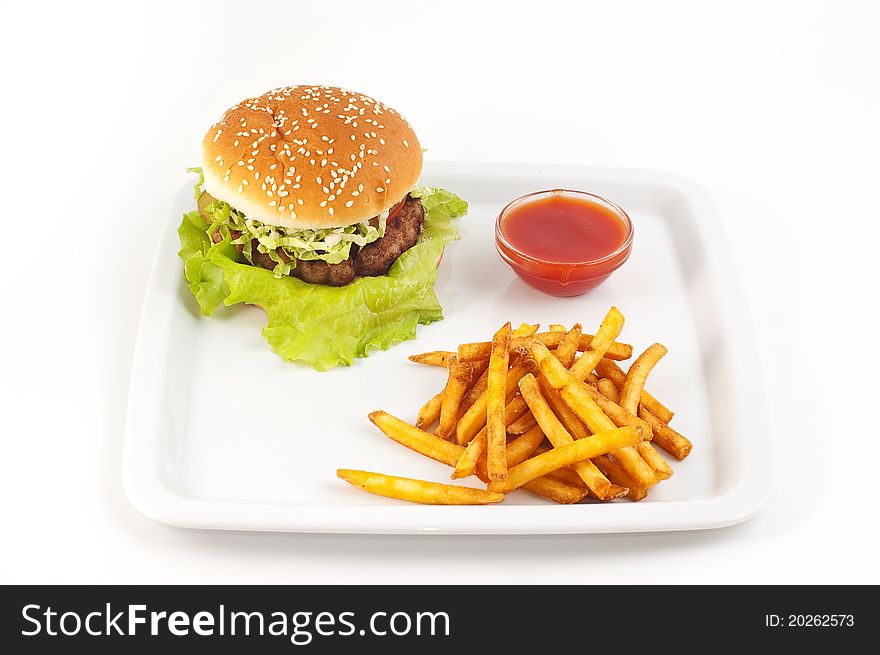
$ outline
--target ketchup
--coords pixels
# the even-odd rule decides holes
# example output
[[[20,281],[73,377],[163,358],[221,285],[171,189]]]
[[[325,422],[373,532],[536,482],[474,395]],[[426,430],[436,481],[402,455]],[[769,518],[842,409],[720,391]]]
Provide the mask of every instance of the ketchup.
[[[509,204],[502,212],[496,224],[496,245],[502,257],[522,279],[532,286],[553,295],[579,295],[601,283],[628,258],[632,243],[632,224],[626,214],[616,205],[598,196],[580,191],[552,190],[521,197]]]

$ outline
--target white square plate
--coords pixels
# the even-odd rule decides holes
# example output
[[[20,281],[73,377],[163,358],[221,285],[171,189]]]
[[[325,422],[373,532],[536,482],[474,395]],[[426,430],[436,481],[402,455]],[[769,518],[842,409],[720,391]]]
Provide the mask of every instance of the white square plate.
[[[220,308],[212,319],[201,316],[183,281],[176,231],[182,213],[194,207],[190,187],[182,190],[163,234],[147,291],[133,367],[125,440],[124,481],[130,500],[146,515],[172,525],[203,528],[312,532],[489,534],[585,533],[701,529],[742,522],[758,510],[770,489],[767,424],[746,308],[714,208],[701,189],[681,178],[658,172],[553,166],[462,163],[427,163],[422,181],[452,190],[470,202],[470,214],[459,222],[463,239],[447,248],[436,286],[446,319],[418,329],[418,339],[326,373],[281,361],[262,339],[263,313],[254,307]],[[384,409],[407,420],[444,384],[444,371],[408,363],[407,355],[487,338],[502,322],[581,323],[592,333],[611,304],[619,307],[627,319],[621,339],[640,351],[657,340],[670,349],[649,379],[649,390],[677,413],[671,424],[695,443],[692,456],[674,464],[675,476],[656,487],[645,501],[558,506],[518,490],[500,505],[453,507],[419,506],[362,493],[335,477],[336,468],[353,468],[448,482],[451,469],[403,448],[380,433],[365,417],[373,409]],[[524,285],[496,254],[493,233],[495,216],[507,202],[522,193],[557,187],[587,190],[611,199],[628,211],[636,228],[631,260],[600,287],[583,297],[554,299]]]

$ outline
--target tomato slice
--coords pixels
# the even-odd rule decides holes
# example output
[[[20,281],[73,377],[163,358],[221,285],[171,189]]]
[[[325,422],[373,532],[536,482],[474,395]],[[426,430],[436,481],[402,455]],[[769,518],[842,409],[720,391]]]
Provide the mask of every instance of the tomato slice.
[[[386,220],[386,224],[393,219],[396,215],[402,208],[406,202],[407,196],[403,196],[405,197],[398,203],[389,209],[389,213]]]

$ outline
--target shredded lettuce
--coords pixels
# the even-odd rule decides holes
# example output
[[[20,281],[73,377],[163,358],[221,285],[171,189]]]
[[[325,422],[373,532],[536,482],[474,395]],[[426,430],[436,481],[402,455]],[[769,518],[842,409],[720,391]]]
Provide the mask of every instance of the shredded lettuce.
[[[219,230],[223,237],[231,236],[230,230],[241,234],[233,239],[231,243],[244,246],[242,252],[248,262],[253,263],[253,241],[257,243],[257,250],[269,256],[275,264],[274,277],[289,275],[297,260],[322,260],[334,265],[349,258],[352,244],[362,247],[385,236],[387,213],[380,215],[375,225],[369,221],[344,227],[317,229],[294,229],[268,225],[246,216],[222,200],[214,199],[204,210],[211,217],[209,234]],[[196,199],[203,192],[204,176],[200,167],[186,169],[200,176],[195,188]]]
[[[421,187],[411,194],[420,198],[425,208],[425,222],[417,244],[398,257],[386,276],[361,278],[344,287],[309,284],[290,276],[276,277],[272,271],[238,262],[238,253],[229,230],[229,219],[224,219],[226,211],[219,207],[211,210],[217,224],[206,229],[206,223],[197,210],[186,213],[178,230],[181,246],[179,254],[184,263],[184,274],[189,288],[204,314],[209,316],[221,305],[244,303],[260,306],[268,316],[263,334],[273,350],[285,360],[302,362],[322,371],[341,365],[350,365],[357,357],[366,357],[371,349],[386,349],[395,343],[415,338],[416,326],[442,320],[442,309],[433,289],[436,276],[436,261],[448,243],[458,238],[458,233],[451,220],[467,213],[467,203],[446,190]],[[222,238],[216,245],[209,236],[216,229],[220,229]],[[238,214],[230,207],[229,215]]]

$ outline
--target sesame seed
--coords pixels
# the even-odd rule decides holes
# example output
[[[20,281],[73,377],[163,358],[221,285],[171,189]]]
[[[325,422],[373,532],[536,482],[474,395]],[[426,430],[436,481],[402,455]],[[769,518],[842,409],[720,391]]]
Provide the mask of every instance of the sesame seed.
[[[347,207],[351,207],[353,205],[353,201],[351,200],[350,200],[345,203],[346,208]]]
[[[382,192],[384,191],[384,188],[380,186],[378,187],[376,187],[376,191],[381,193]]]

